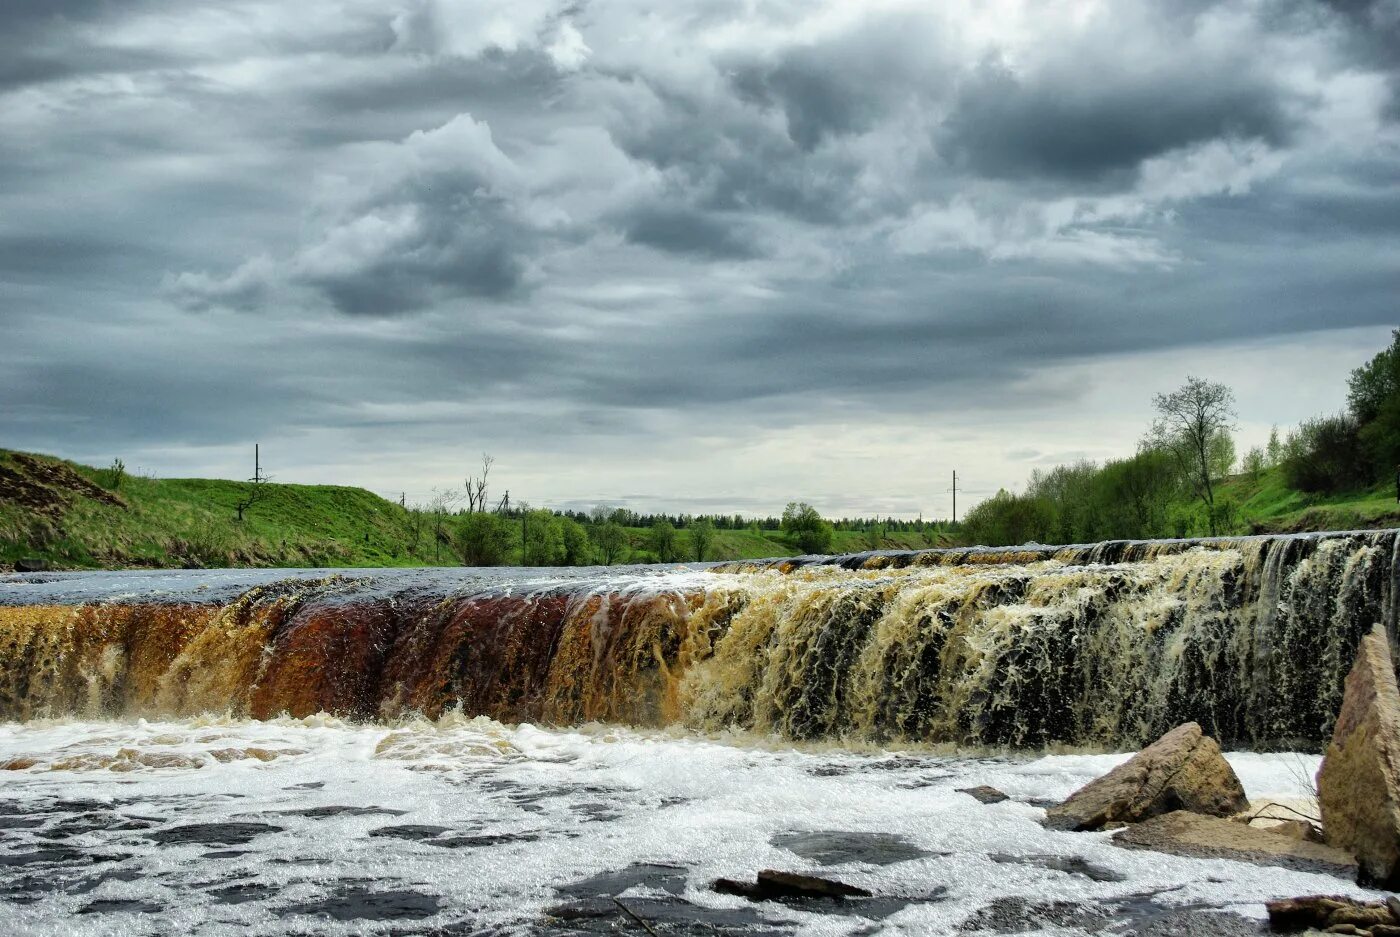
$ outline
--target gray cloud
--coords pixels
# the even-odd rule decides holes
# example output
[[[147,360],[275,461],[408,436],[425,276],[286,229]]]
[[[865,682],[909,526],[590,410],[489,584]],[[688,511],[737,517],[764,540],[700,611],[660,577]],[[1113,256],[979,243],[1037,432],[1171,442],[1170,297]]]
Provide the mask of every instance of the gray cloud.
[[[454,5],[423,0],[294,6],[242,0],[235,15],[154,0],[138,4],[0,4],[0,433],[5,443],[106,460],[116,450],[187,472],[225,470],[225,452],[259,438],[281,454],[284,479],[393,480],[417,491],[455,479],[459,453],[492,449],[529,499],[609,497],[764,512],[807,490],[835,511],[902,510],[919,501],[888,465],[907,446],[913,479],[953,451],[987,491],[1019,481],[1028,460],[1103,451],[1104,437],[1075,423],[1100,368],[1155,355],[1167,381],[1216,348],[1326,343],[1319,335],[1381,334],[1392,321],[1400,268],[1399,132],[1388,119],[1396,63],[1366,36],[1389,27],[1393,4],[1116,3],[1076,20],[1029,9],[1001,24],[919,4],[867,13],[842,5],[693,1],[640,14],[630,2]],[[1155,387],[1122,388],[1146,410]]]

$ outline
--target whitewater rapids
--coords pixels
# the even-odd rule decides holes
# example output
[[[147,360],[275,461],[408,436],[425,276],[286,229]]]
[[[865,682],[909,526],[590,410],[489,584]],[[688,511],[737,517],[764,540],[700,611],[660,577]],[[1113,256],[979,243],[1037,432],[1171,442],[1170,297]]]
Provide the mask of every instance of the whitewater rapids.
[[[541,934],[642,933],[631,913],[663,933],[780,934],[948,934],[1018,915],[1053,932],[1146,933],[1189,915],[1200,933],[1248,933],[1269,898],[1311,893],[1367,894],[1349,883],[1324,875],[1120,849],[1103,834],[1054,833],[1040,828],[1041,807],[1116,765],[1125,755],[984,756],[794,748],[768,739],[590,726],[552,730],[449,715],[439,720],[360,725],[328,717],[260,721],[218,718],[175,721],[38,721],[0,725],[0,762],[29,764],[3,774],[0,900],[8,933],[23,935]],[[715,877],[748,877],[767,867],[831,874],[876,892],[867,904],[842,909],[750,903],[708,890]],[[1250,797],[1303,795],[1318,759],[1302,755],[1230,753]],[[984,784],[998,787],[1012,799],[987,806],[954,789]]]

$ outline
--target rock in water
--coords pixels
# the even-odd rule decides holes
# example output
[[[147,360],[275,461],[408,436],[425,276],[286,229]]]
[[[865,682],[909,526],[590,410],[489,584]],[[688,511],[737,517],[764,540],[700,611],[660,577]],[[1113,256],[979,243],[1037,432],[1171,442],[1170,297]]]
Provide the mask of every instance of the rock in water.
[[[1175,811],[1123,829],[1113,836],[1114,844],[1125,848],[1142,849],[1199,858],[1223,858],[1264,865],[1271,865],[1350,878],[1355,875],[1356,865],[1349,853],[1339,849],[1264,830],[1258,830],[1230,820],[1183,811]]]
[[[1082,831],[1097,830],[1111,823],[1133,823],[1177,810],[1224,817],[1232,815],[1247,807],[1247,798],[1240,782],[1213,739],[1203,734],[1199,724],[1191,722],[1173,729],[1125,763],[1073,793],[1065,802],[1048,810],[1044,824],[1051,829]]]
[[[1332,738],[1317,777],[1324,836],[1329,844],[1352,852],[1359,861],[1362,879],[1388,889],[1400,888],[1400,701],[1387,636],[1379,625],[1360,644],[1356,661],[1345,682],[1344,698]]]

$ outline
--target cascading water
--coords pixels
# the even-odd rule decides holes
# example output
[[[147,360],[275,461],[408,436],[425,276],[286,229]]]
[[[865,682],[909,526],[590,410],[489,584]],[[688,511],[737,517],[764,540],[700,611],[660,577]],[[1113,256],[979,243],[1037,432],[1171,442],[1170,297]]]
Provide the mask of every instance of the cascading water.
[[[348,571],[338,574],[274,571],[17,575],[0,579],[0,719],[65,715],[187,716],[210,711],[263,718],[324,712],[363,719],[461,711],[509,722],[675,724],[710,730],[734,727],[787,737],[1030,747],[1059,743],[1129,748],[1189,718],[1229,745],[1314,748],[1327,737],[1358,636],[1379,621],[1394,635],[1400,531],[1192,541],[1113,542],[1086,546],[956,550],[723,564],[709,568],[570,571]]]

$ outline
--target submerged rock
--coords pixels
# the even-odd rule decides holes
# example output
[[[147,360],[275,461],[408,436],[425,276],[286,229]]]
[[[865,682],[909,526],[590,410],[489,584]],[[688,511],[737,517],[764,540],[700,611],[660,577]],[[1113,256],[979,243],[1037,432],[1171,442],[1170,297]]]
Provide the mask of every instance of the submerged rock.
[[[1176,811],[1124,829],[1113,835],[1115,845],[1199,858],[1223,858],[1265,865],[1277,865],[1302,871],[1319,872],[1349,877],[1355,874],[1356,865],[1350,854],[1335,848],[1285,835],[1257,829],[1230,820],[1183,811]]]
[[[1178,810],[1223,817],[1235,815],[1249,804],[1240,781],[1213,739],[1204,735],[1198,723],[1190,722],[1175,728],[1123,764],[1073,793],[1065,802],[1048,810],[1044,824],[1051,829],[1080,831],[1097,830],[1113,823],[1133,823]]]
[[[848,884],[837,879],[769,869],[758,871],[755,883],[724,878],[716,880],[712,886],[715,891],[739,896],[754,900],[766,900],[804,898],[869,898],[873,894],[866,889]]]
[[[1266,906],[1271,930],[1277,933],[1293,933],[1313,929],[1338,933],[1340,928],[1354,928],[1358,931],[1374,933],[1377,927],[1392,928],[1400,925],[1400,921],[1386,904],[1381,902],[1360,902],[1340,896],[1308,896],[1268,902]]]
[[[1360,644],[1355,664],[1347,677],[1341,709],[1317,779],[1324,834],[1328,843],[1351,852],[1357,857],[1363,879],[1389,889],[1400,888],[1400,701],[1387,636],[1379,625]]]
[[[967,794],[982,803],[988,805],[1002,802],[1009,799],[1008,795],[997,789],[986,784],[969,788],[957,788],[955,792]]]

